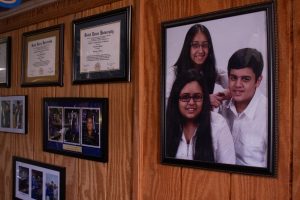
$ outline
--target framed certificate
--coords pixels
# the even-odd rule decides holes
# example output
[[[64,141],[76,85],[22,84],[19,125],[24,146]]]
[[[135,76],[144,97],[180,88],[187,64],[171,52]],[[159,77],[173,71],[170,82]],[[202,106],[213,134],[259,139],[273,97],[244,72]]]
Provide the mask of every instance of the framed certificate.
[[[10,77],[11,69],[10,71],[11,65],[11,38],[9,37],[3,37],[5,38],[0,38],[0,87],[10,87]]]
[[[63,35],[64,25],[60,24],[55,26],[30,32],[24,33],[23,36],[23,45],[22,68],[22,81],[21,86],[45,86],[54,85],[63,86]]]
[[[127,7],[109,12],[73,21],[73,36],[74,40],[73,49],[73,83],[76,84],[82,83],[101,82],[126,81],[130,80],[129,68],[130,64],[130,45],[131,7]]]

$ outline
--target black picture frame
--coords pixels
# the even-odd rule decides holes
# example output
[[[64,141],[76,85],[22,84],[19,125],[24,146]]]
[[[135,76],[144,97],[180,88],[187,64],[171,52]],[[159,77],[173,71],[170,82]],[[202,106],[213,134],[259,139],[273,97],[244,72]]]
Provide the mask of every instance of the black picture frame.
[[[278,74],[276,42],[276,27],[274,9],[274,2],[249,5],[250,6],[224,10],[178,20],[164,22],[161,24],[162,34],[162,59],[161,112],[161,164],[221,171],[272,177],[276,176],[277,162],[277,143],[278,139],[277,106],[277,94]],[[266,119],[259,124],[266,128],[265,135],[265,143],[257,145],[255,140],[250,139],[251,142],[263,149],[266,156],[265,165],[259,166],[259,164],[239,164],[237,159],[235,163],[226,163],[215,161],[205,161],[189,159],[179,158],[177,156],[179,145],[176,147],[175,155],[171,153],[170,146],[172,136],[168,137],[168,128],[167,123],[170,118],[166,117],[173,114],[167,114],[168,110],[169,97],[174,99],[176,95],[170,97],[170,95],[175,78],[179,76],[175,71],[174,65],[178,60],[187,32],[194,24],[201,24],[207,27],[211,35],[212,44],[214,47],[217,66],[221,66],[225,67],[226,76],[228,77],[227,64],[230,57],[236,50],[244,48],[253,48],[263,52],[264,69],[261,82],[259,89],[265,89],[264,96],[266,96]],[[179,96],[177,96],[177,104],[172,104],[177,106],[179,102]],[[241,153],[235,146],[234,148],[235,152]],[[179,130],[178,132],[183,136],[185,134]],[[204,46],[199,46],[198,48],[203,50]],[[234,145],[238,145],[233,137]],[[170,127],[174,127],[170,121]],[[223,117],[226,121],[230,119]],[[230,133],[233,130],[229,128]],[[181,142],[183,139],[177,139]],[[252,36],[247,35],[246,32]]]
[[[1,67],[0,74],[0,87],[4,87],[9,88],[11,84],[11,38],[9,35],[8,37],[4,37],[0,38],[0,69]]]
[[[28,98],[25,94],[25,96],[0,96],[0,131],[3,132],[16,133],[21,134],[25,134],[27,133],[28,123]]]
[[[66,170],[64,167],[57,166],[49,164],[43,163],[29,159],[16,156],[13,156],[13,195],[12,199],[24,200],[39,199],[55,199],[60,200],[65,199]]]
[[[43,127],[44,131],[43,136],[43,147],[44,151],[91,160],[102,162],[107,162],[108,158],[108,98],[81,98],[63,97],[61,98],[43,98]],[[88,123],[92,125],[90,133],[88,133]],[[89,117],[91,121],[89,122]]]
[[[130,61],[131,19],[131,8],[130,6],[84,18],[78,19],[73,21],[73,84],[115,82],[130,82]]]
[[[33,31],[23,33],[22,38],[22,59],[21,82],[21,87],[48,86],[63,86],[63,76],[64,54],[64,24],[59,24],[53,26]]]

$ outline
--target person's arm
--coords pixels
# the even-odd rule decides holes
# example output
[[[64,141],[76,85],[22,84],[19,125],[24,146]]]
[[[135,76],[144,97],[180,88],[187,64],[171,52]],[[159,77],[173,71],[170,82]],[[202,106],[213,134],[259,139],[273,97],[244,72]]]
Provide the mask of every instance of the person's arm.
[[[210,94],[210,102],[213,108],[217,108],[221,105],[224,100],[229,100],[231,97],[231,95],[228,88],[228,75],[226,71],[222,69],[217,69],[217,73],[216,84],[220,86],[222,89],[223,90],[218,89],[216,93]]]

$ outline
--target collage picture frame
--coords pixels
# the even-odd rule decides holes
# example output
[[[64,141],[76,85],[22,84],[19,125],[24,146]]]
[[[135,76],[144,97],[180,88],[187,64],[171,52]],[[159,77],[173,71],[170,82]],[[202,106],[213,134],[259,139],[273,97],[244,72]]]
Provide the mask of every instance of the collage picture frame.
[[[65,168],[36,161],[16,156],[13,156],[13,199],[27,200],[38,199],[50,199],[61,200],[65,199],[65,192],[66,172]]]
[[[27,96],[0,96],[0,131],[14,133],[18,133],[23,134],[27,133]]]
[[[72,156],[84,159],[94,160],[101,162],[107,162],[108,156],[108,98],[65,98],[44,98],[43,103],[43,121],[44,126],[43,143],[43,147],[44,151]]]

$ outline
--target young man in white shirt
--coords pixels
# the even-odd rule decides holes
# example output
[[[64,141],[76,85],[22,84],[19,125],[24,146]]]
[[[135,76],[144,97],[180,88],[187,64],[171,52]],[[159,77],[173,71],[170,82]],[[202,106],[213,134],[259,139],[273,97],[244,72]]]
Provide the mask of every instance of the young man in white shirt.
[[[232,134],[236,153],[236,164],[241,165],[259,167],[267,167],[267,161],[268,138],[267,121],[267,109],[268,107],[266,98],[258,89],[262,79],[263,63],[263,59],[261,53],[255,49],[249,48],[245,48],[237,51],[233,54],[229,60],[227,70],[228,70],[229,84],[229,88],[232,98],[220,107],[220,112],[226,119]]]

